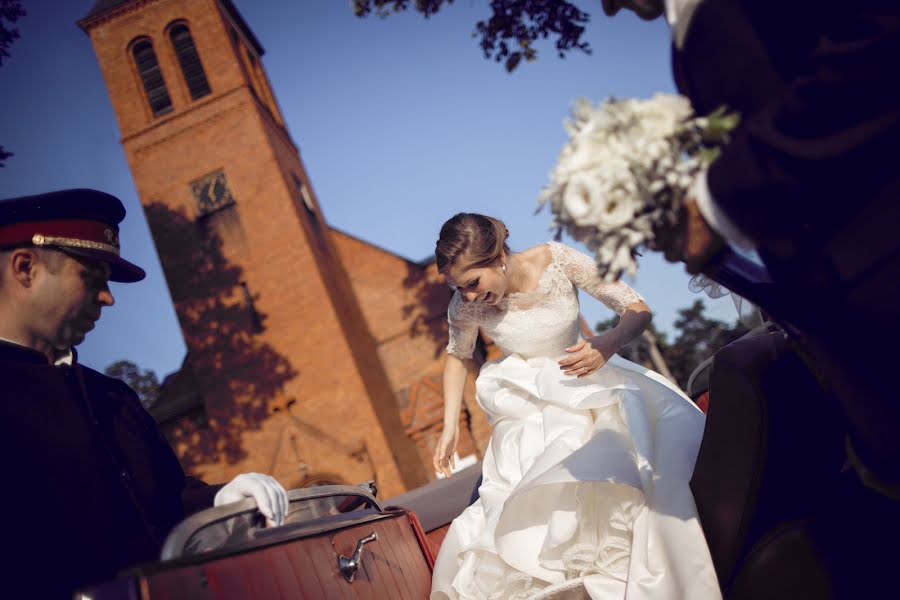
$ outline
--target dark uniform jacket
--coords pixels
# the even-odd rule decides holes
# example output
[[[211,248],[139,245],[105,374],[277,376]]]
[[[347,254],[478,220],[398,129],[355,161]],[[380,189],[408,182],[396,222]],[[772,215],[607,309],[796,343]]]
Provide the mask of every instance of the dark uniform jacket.
[[[674,52],[674,74],[679,90],[690,98],[698,113],[707,113],[724,104],[743,115],[733,139],[710,169],[708,181],[713,200],[759,247],[776,276],[786,268],[796,277],[820,255],[827,252],[835,275],[848,282],[875,260],[899,249],[893,234],[874,239],[877,232],[887,233],[899,224],[900,172],[895,165],[900,146],[900,4],[892,0],[818,1],[746,0],[706,0],[697,7],[681,51]],[[867,223],[875,229],[853,243],[833,239],[877,202],[880,213]]]
[[[679,89],[702,115],[724,105],[741,113],[741,123],[707,175],[712,200],[745,235],[752,239],[784,297],[794,306],[789,320],[800,326],[799,347],[841,405],[857,455],[884,481],[900,486],[900,402],[896,381],[896,340],[900,332],[900,2],[895,0],[703,0],[696,9],[682,48],[673,52],[673,71]],[[800,589],[796,597],[884,598],[893,587],[884,577],[900,559],[895,539],[900,529],[900,499],[848,471],[829,480],[822,476],[816,483],[829,489],[804,508],[811,514],[767,535],[746,560],[730,596],[754,598],[787,597],[787,590]],[[827,406],[812,408],[794,435],[774,416],[768,432],[787,431],[780,453],[811,457],[809,448],[801,448],[813,431],[824,435]],[[786,506],[798,497],[787,485],[766,502],[752,496],[745,506],[764,506],[761,520],[741,523],[765,523],[765,510]],[[711,410],[704,440],[715,437],[713,428],[729,425]],[[757,461],[777,463],[776,446],[766,441]],[[717,459],[702,450],[697,469],[712,469]],[[733,448],[727,449],[717,468],[732,469]],[[823,470],[830,455],[823,452],[811,471]],[[762,377],[746,379],[765,391]],[[741,555],[716,556],[727,561]],[[714,518],[703,525],[716,527]]]
[[[20,588],[25,597],[70,597],[76,587],[113,578],[119,570],[139,562],[155,560],[168,531],[191,511],[211,506],[217,488],[186,476],[176,457],[134,392],[126,384],[83,366],[50,366],[43,355],[28,348],[0,342],[0,477],[2,481],[2,516],[7,534],[3,559],[4,591]]]
[[[742,115],[732,140],[709,169],[708,184],[714,202],[754,243],[786,300],[794,306],[790,315],[775,315],[791,320],[806,335],[805,350],[820,375],[835,392],[850,419],[858,453],[871,468],[887,480],[900,484],[900,403],[891,373],[896,369],[897,351],[880,349],[900,336],[900,173],[897,162],[900,152],[900,3],[895,0],[797,0],[703,0],[696,9],[681,50],[673,54],[673,68],[679,88],[702,114],[724,104]]]

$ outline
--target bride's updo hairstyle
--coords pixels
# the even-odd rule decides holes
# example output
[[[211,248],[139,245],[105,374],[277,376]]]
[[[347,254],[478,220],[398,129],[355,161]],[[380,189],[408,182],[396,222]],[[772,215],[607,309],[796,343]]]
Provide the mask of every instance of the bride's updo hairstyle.
[[[502,251],[511,252],[506,243],[509,233],[503,222],[497,219],[476,213],[458,213],[442,226],[435,250],[436,262],[439,272],[444,273],[454,265],[464,269],[490,266],[498,259]]]

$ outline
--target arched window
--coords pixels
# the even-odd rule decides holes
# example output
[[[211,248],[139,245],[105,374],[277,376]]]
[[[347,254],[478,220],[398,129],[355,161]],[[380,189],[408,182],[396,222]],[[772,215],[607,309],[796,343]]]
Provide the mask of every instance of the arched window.
[[[189,29],[186,25],[179,23],[170,28],[169,34],[185,80],[192,98],[196,100],[211,93],[210,87]]]
[[[165,84],[151,41],[144,39],[139,41],[133,45],[132,51],[137,69],[142,81],[148,102],[155,117],[172,111],[172,103]]]

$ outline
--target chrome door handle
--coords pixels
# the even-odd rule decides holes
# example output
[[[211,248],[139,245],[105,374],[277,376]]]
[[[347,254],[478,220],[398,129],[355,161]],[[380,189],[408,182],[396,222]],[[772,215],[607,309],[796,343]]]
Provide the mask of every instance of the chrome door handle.
[[[339,555],[338,562],[340,570],[346,580],[352,583],[361,564],[361,557],[364,544],[377,541],[378,537],[375,531],[368,536],[359,540],[356,545],[353,555],[349,558],[343,555]]]

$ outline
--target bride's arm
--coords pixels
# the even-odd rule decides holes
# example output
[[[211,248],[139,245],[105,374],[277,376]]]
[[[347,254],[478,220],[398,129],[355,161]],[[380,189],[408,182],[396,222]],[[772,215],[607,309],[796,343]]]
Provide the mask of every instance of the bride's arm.
[[[652,320],[652,313],[645,301],[636,301],[629,304],[616,325],[611,329],[589,339],[604,338],[609,345],[614,346],[614,352],[619,350],[642,334]]]
[[[601,367],[617,352],[644,331],[652,319],[652,313],[640,295],[622,281],[604,282],[597,274],[596,264],[592,258],[570,247],[556,243],[551,243],[552,259],[557,261],[568,278],[574,285],[600,301],[619,315],[620,319],[614,328],[584,340],[567,349],[569,356],[560,361],[560,366],[567,374],[581,376],[589,375]]]
[[[566,374],[581,377],[591,374],[608,362],[613,355],[635,338],[641,335],[651,320],[652,316],[648,306],[642,301],[637,301],[628,305],[615,327],[592,337],[581,340],[574,345],[566,349],[568,356],[559,362],[560,367]]]
[[[469,308],[465,306],[457,292],[452,296],[448,309],[448,331],[449,337],[443,375],[444,421],[442,435],[435,449],[433,459],[434,467],[437,472],[449,477],[455,465],[454,456],[459,437],[459,421],[464,387],[468,371],[468,365],[478,337],[478,326]]]
[[[443,376],[444,418],[442,435],[436,447],[433,460],[435,470],[449,477],[455,465],[454,456],[459,437],[459,419],[462,405],[463,391],[468,371],[466,361],[455,355],[447,354],[445,362]]]

